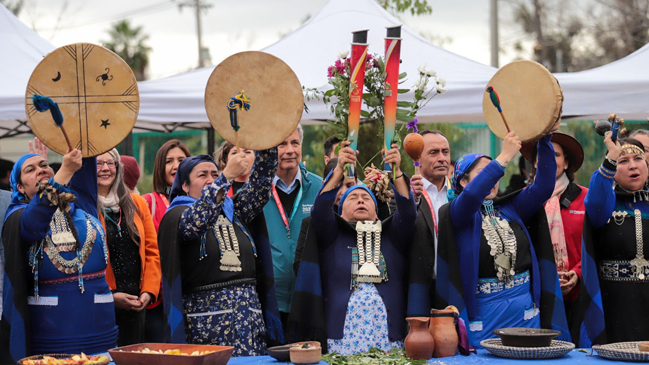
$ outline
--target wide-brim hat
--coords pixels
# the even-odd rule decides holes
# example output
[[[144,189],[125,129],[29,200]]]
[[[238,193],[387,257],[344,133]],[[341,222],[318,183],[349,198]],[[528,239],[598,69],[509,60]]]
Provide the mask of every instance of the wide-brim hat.
[[[561,145],[565,153],[568,157],[569,164],[568,171],[575,172],[582,166],[584,159],[584,151],[582,146],[578,140],[568,134],[561,132],[557,130],[552,133],[551,141]],[[523,144],[521,148],[521,152],[526,158],[529,156],[528,160],[532,160],[536,157],[537,151],[536,143]]]

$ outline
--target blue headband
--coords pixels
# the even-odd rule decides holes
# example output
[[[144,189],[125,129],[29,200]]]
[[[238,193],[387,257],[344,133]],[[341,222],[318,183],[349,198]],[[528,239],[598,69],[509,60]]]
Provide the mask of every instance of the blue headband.
[[[342,214],[343,205],[345,200],[350,193],[354,190],[359,189],[363,189],[369,193],[373,200],[375,204],[376,212],[378,215],[378,206],[377,201],[374,195],[371,191],[370,189],[363,185],[355,185],[351,187],[342,195],[338,208],[338,211],[339,215]]]
[[[12,202],[17,202],[26,199],[26,196],[17,189],[18,181],[20,181],[22,167],[25,162],[30,158],[35,157],[40,155],[32,153],[24,155],[14,164],[10,177],[10,185],[12,189]]]
[[[187,195],[182,188],[183,183],[187,180],[187,178],[195,166],[201,163],[206,162],[210,162],[216,166],[216,164],[212,157],[206,154],[185,158],[178,167],[178,168],[170,193],[169,201],[172,202],[175,197]]]
[[[456,161],[454,169],[453,177],[451,182],[452,188],[448,190],[447,195],[449,200],[455,199],[461,190],[460,186],[460,182],[465,176],[466,172],[474,162],[483,157],[491,159],[490,157],[483,154],[473,153],[472,154],[468,154],[462,157]]]

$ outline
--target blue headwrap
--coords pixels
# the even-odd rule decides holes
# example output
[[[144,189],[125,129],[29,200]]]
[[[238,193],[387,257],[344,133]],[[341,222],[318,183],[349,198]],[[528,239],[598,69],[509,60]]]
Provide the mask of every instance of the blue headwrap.
[[[359,189],[363,189],[369,193],[372,198],[374,202],[377,214],[378,214],[378,206],[377,201],[374,195],[371,191],[370,189],[363,185],[356,185],[352,186],[345,192],[341,198],[338,208],[338,214],[342,214],[343,205],[345,200],[350,193],[354,190]]]
[[[199,164],[204,162],[208,162],[213,163],[216,167],[216,164],[212,157],[206,154],[201,155],[193,156],[186,158],[182,161],[178,167],[170,193],[170,203],[177,197],[187,195],[182,188],[183,183],[187,180],[187,178],[195,166]]]
[[[447,195],[449,201],[457,197],[461,191],[460,182],[464,177],[467,171],[478,159],[484,157],[490,159],[492,158],[483,154],[473,153],[472,154],[468,154],[458,159],[455,164],[454,171],[451,183],[451,189],[448,190]]]
[[[5,214],[5,220],[15,211],[27,205],[27,197],[22,193],[18,189],[17,185],[20,180],[22,167],[23,165],[28,159],[40,155],[32,153],[24,155],[14,164],[10,177],[10,184],[12,191],[11,198],[11,202],[7,211]]]

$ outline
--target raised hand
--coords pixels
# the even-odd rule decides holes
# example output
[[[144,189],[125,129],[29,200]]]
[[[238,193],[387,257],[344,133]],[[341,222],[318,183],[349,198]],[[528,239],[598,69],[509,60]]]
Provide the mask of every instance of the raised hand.
[[[250,171],[250,165],[245,153],[239,153],[232,155],[228,158],[228,162],[223,172],[223,173],[227,180],[233,180],[238,177]]]
[[[521,147],[521,142],[519,138],[514,131],[510,131],[503,140],[502,146],[502,150],[500,154],[496,159],[501,165],[506,166],[516,155],[519,151]]]
[[[30,153],[34,153],[39,155],[45,159],[47,160],[47,154],[48,150],[46,146],[40,141],[38,137],[35,137],[33,142],[31,141],[28,142],[29,150]]]

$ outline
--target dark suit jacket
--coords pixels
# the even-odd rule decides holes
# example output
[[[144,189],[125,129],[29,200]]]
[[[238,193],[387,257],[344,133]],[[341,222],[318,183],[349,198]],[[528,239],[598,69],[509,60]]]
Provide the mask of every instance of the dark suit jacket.
[[[413,235],[409,259],[410,263],[409,268],[409,297],[407,313],[408,317],[429,316],[430,310],[434,305],[435,292],[434,267],[435,258],[437,253],[434,246],[435,232],[434,224],[431,209],[426,200],[421,198],[418,208],[418,214],[415,231]]]

